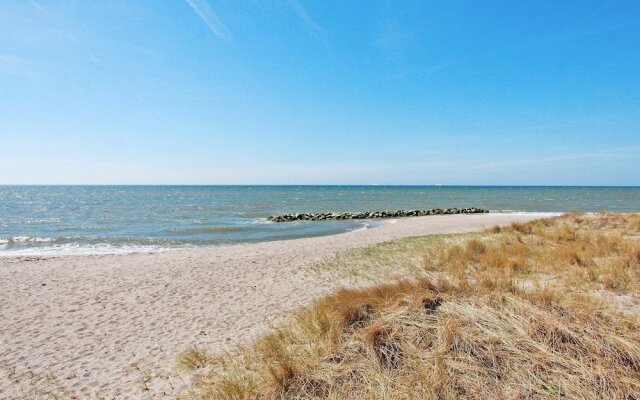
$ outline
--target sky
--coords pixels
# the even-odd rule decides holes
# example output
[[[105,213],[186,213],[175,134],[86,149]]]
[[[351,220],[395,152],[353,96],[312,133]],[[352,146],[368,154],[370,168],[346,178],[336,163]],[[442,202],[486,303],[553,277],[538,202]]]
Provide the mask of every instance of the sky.
[[[177,0],[0,0],[0,184],[419,184],[486,185],[640,185],[640,1],[489,1]]]

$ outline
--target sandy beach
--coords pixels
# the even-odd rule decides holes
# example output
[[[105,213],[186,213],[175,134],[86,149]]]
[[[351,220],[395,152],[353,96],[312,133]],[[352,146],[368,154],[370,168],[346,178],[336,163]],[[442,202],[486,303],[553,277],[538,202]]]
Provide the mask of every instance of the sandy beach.
[[[2,321],[0,333],[0,399],[26,398],[49,393],[64,398],[128,399],[169,398],[179,392],[185,383],[173,371],[175,358],[181,351],[195,345],[221,351],[246,342],[281,322],[290,312],[338,286],[340,282],[324,282],[309,270],[309,266],[339,252],[398,238],[437,233],[457,233],[480,230],[489,226],[528,221],[546,214],[481,214],[420,217],[381,221],[379,227],[335,235],[300,239],[153,253],[44,257],[0,257],[0,310]]]

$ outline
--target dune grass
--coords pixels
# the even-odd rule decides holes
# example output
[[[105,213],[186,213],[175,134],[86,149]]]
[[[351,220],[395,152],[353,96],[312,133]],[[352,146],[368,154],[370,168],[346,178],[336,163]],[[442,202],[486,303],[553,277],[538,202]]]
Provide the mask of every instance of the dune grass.
[[[352,249],[338,254],[310,267],[320,278],[328,280],[346,280],[355,283],[365,282],[369,283],[403,278],[408,275],[419,274],[423,272],[423,266],[425,250],[439,248],[456,240],[461,240],[465,235],[434,235],[403,238],[361,248]]]
[[[346,254],[319,268],[336,274],[336,265],[345,265],[346,277],[365,271],[384,278],[393,274],[399,279],[362,288],[342,289],[299,311],[285,326],[234,352],[215,356],[193,348],[181,357],[182,367],[201,371],[181,398],[188,399],[478,399],[560,399],[640,399],[640,321],[637,313],[618,307],[614,296],[636,296],[640,289],[640,216],[632,214],[571,215],[492,229],[479,234],[418,238],[393,242]],[[601,292],[613,293],[613,298],[598,296]]]

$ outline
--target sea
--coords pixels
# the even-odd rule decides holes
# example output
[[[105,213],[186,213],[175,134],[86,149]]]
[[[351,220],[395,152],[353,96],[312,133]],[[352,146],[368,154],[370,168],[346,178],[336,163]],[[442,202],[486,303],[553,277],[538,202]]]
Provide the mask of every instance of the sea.
[[[459,207],[482,207],[496,213],[565,212],[572,211],[595,212],[605,211],[640,212],[640,187],[444,186],[0,186],[0,256],[84,254],[161,251],[175,249],[328,235],[352,230],[375,228],[378,222],[371,220],[362,220],[272,223],[267,220],[268,216],[286,213],[416,209]]]

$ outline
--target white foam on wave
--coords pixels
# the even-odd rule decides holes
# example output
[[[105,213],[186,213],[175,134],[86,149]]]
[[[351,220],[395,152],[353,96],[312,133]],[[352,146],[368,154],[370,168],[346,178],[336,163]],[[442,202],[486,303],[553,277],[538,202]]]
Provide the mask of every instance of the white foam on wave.
[[[365,222],[364,222],[361,224],[363,225],[349,230],[349,232],[357,232],[361,231],[366,230],[372,227],[372,224]]]
[[[8,238],[0,238],[0,244],[17,243],[38,243],[49,242],[55,239],[54,238],[46,237],[19,236],[15,236]]]
[[[249,223],[253,225],[260,224],[271,224],[274,223],[266,218],[253,218]]]
[[[198,247],[193,245],[186,245],[171,247],[152,245],[146,245],[114,246],[106,244],[96,245],[88,245],[73,243],[72,244],[56,245],[44,247],[37,247],[13,249],[6,249],[7,244],[0,244],[0,257],[33,256],[55,256],[78,255],[93,255],[116,254],[143,253],[152,253],[193,248]]]

